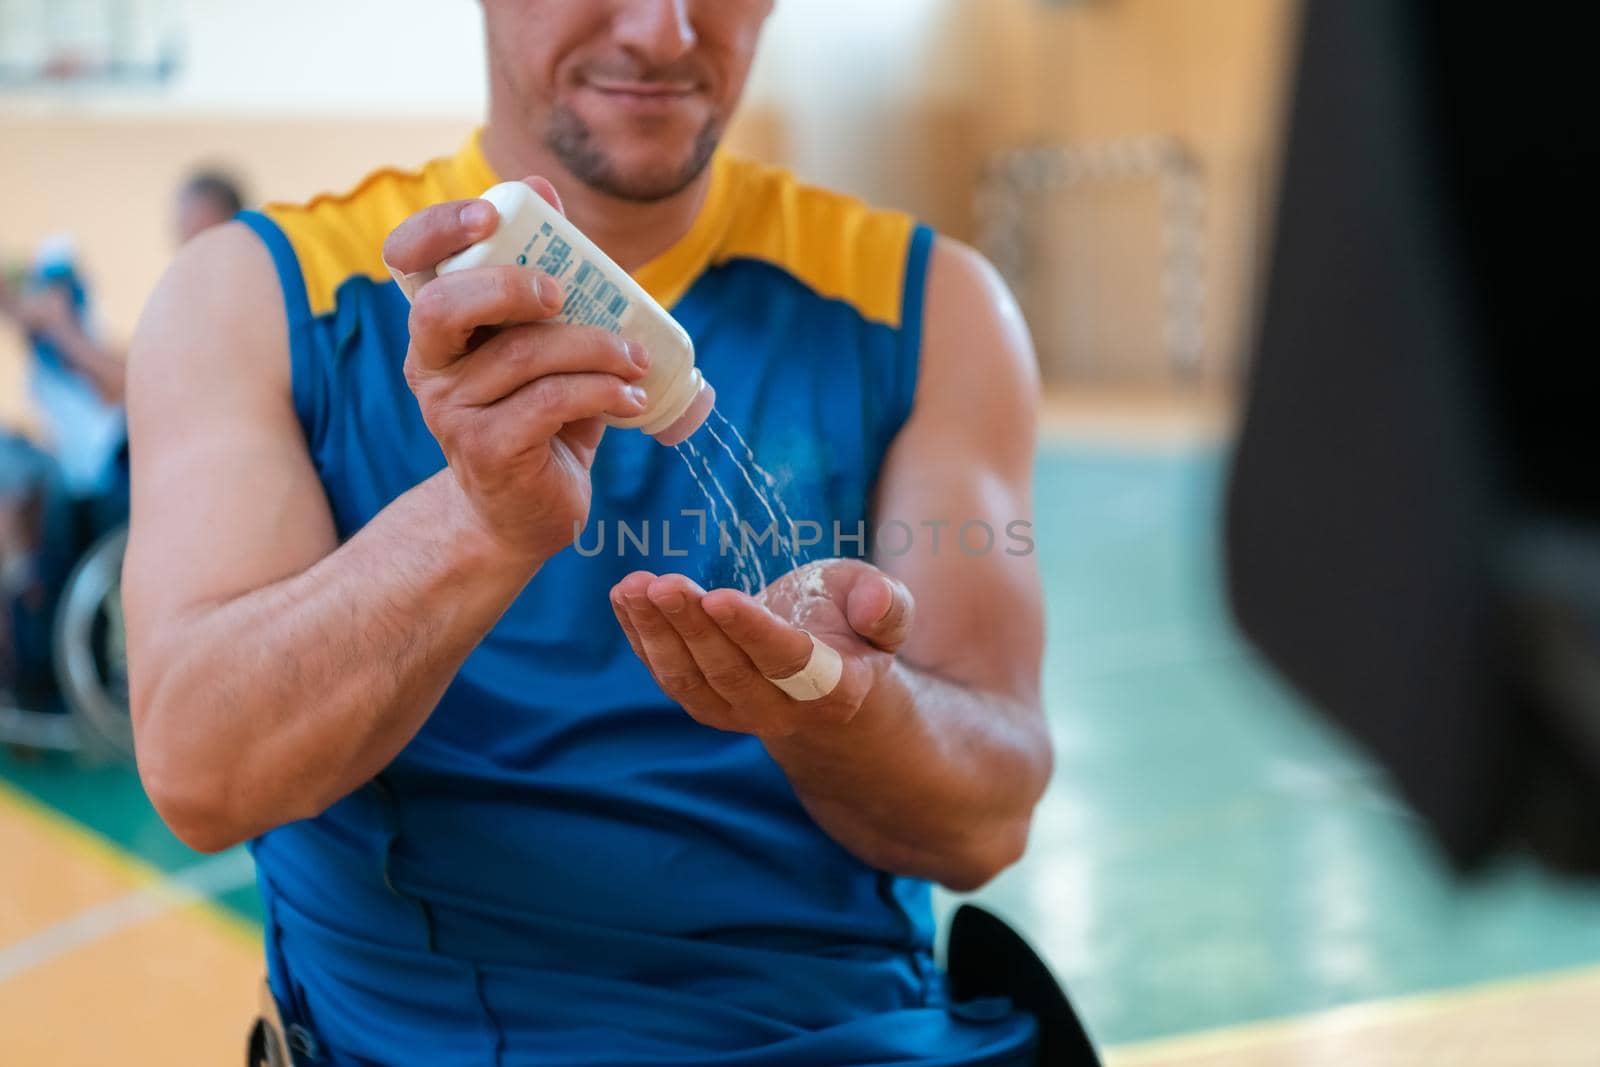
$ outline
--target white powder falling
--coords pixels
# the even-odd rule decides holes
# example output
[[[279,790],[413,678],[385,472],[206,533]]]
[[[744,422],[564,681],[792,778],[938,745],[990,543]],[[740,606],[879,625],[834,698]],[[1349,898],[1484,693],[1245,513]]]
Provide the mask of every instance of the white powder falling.
[[[781,518],[780,534],[785,540],[785,548],[789,555],[791,568],[798,568],[798,532],[773,475],[757,461],[753,449],[736,426],[713,408],[712,414],[737,442],[744,454],[744,465],[741,469],[749,483],[749,468],[758,473],[769,491],[766,495],[757,491],[771,517],[774,503]],[[713,429],[713,435],[738,464],[738,459]],[[774,516],[773,520],[776,525],[779,519]],[[750,488],[756,489],[753,483]]]
[[[766,493],[755,481],[749,468],[709,423],[705,428],[715,442],[728,456],[740,473],[758,503],[764,508],[771,524],[770,528],[777,542],[776,547],[780,547],[791,570],[799,568],[799,561],[791,547],[794,539],[792,531],[786,531],[781,527],[773,506]]]
[[[675,446],[675,450],[683,461],[707,502],[709,524],[714,532],[722,530],[716,501],[701,475],[700,465],[706,462],[691,441],[684,441]],[[734,556],[734,577],[746,594],[752,594],[762,587],[754,584],[754,577],[750,572],[744,553],[740,551]],[[721,541],[717,533],[713,532],[712,538],[720,553]],[[736,514],[729,503],[730,514],[729,521],[737,524]],[[718,491],[726,502],[727,498],[718,482]],[[708,474],[710,464],[706,464]]]

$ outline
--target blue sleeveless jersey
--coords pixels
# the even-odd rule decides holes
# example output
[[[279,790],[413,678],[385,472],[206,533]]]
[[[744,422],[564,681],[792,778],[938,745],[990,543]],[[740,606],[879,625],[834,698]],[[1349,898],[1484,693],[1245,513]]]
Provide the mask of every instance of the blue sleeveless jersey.
[[[700,515],[711,509],[680,455],[637,432],[610,430],[594,462],[592,515],[581,543],[550,560],[471,655],[418,735],[378,777],[319,817],[273,830],[253,843],[265,905],[271,987],[300,1032],[305,1062],[394,1064],[689,1065],[1001,1064],[1028,1063],[1034,1023],[1018,1014],[949,1007],[934,963],[928,884],[875,871],[838,846],[809,817],[758,739],[701,727],[663,694],[631,651],[608,606],[609,587],[635,569],[684,572],[705,584],[731,584],[732,562]],[[813,554],[857,553],[878,467],[912,405],[930,231],[906,217],[798,185],[785,173],[722,154],[692,231],[635,276],[689,331],[722,415],[745,435],[796,519],[817,522],[825,533]],[[474,141],[460,153],[412,172],[380,171],[349,194],[243,216],[274,254],[289,319],[294,405],[342,538],[445,464],[402,377],[408,305],[381,265],[381,241],[405,217],[432,202],[475,196],[497,180]],[[727,455],[704,429],[693,439],[735,507],[759,530],[767,521]],[[786,569],[763,550],[768,579]],[[718,519],[728,508],[712,486]]]

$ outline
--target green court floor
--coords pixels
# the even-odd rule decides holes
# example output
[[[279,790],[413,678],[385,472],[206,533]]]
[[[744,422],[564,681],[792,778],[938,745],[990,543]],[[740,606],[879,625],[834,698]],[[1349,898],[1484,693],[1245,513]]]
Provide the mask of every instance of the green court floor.
[[[1468,887],[1455,883],[1376,769],[1273,677],[1232,629],[1223,597],[1219,526],[1225,467],[1220,452],[1100,452],[1079,447],[1045,452],[1038,470],[1038,534],[1050,615],[1046,693],[1057,749],[1057,774],[1037,821],[1028,858],[983,894],[1025,925],[1061,974],[1098,1039],[1118,1043],[1559,968],[1600,959],[1600,888],[1561,885],[1525,864],[1506,863]]]
[[[1373,767],[1264,671],[1228,623],[1221,591],[1217,532],[1223,460],[1215,451],[1057,447],[1047,449],[1039,462],[1037,536],[1049,603],[1048,703],[1057,750],[1057,775],[1037,820],[1029,858],[979,895],[1027,931],[1063,976],[1096,1038],[1116,1044],[1600,961],[1600,889],[1560,885],[1524,864],[1508,863],[1469,886],[1455,885]],[[191,870],[200,860],[163,830],[126,767],[80,768],[64,758],[21,762],[0,754],[0,777],[169,873]],[[252,888],[223,892],[221,903],[247,918],[260,920]]]

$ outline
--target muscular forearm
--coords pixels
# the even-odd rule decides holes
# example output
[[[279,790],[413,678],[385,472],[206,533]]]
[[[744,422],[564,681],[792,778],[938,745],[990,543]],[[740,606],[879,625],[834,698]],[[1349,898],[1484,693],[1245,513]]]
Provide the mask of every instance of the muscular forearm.
[[[474,526],[453,477],[445,471],[402,496],[344,545],[305,571],[267,587],[163,621],[160,636],[146,643],[147,659],[133,664],[134,710],[138,731],[141,775],[164,818],[191,844],[207,850],[222,848],[294,819],[315,815],[380,771],[420,728],[463,660],[504,611],[537,567],[537,561],[513,561]]]
[[[1037,707],[1009,697],[975,691],[896,662],[848,725],[768,741],[767,747],[786,772],[807,810],[830,835],[867,863],[900,874],[930,878],[957,890],[974,889],[1021,856],[1034,806],[1048,781],[1052,764],[1048,736]]]

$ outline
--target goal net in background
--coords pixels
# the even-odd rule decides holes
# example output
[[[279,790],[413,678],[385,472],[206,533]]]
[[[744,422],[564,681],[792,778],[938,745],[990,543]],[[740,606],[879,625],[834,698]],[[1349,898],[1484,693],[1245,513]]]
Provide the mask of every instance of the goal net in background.
[[[1033,332],[1046,384],[1229,391],[1237,382],[1252,326],[1266,224],[1268,170],[1257,153],[1201,152],[1179,137],[1158,135],[1097,142],[1042,144],[997,153],[986,162],[976,201],[978,243],[1008,278]]]
[[[1195,381],[1205,369],[1206,260],[1205,255],[1205,189],[1201,167],[1175,138],[1148,137],[1093,144],[1041,146],[1001,153],[988,162],[978,200],[980,243],[1010,282],[1033,329],[1045,379],[1056,383]]]

